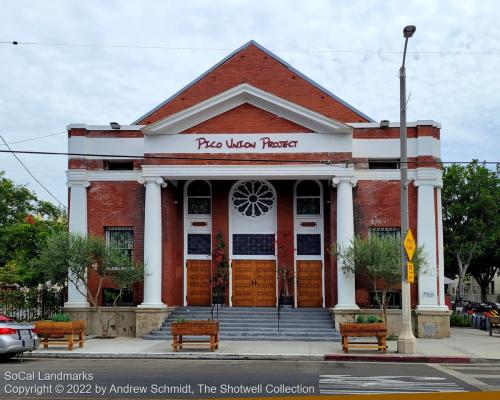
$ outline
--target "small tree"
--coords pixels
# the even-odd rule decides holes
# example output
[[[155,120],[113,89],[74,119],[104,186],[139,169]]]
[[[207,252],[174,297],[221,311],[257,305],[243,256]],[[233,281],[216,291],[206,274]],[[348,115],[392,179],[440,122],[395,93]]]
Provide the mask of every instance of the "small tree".
[[[124,290],[143,278],[143,265],[130,260],[123,252],[108,246],[103,238],[92,235],[86,236],[64,232],[60,232],[49,237],[39,256],[38,265],[45,265],[49,274],[59,275],[66,274],[67,278],[77,289],[81,294],[86,295],[91,306],[97,313],[101,327],[102,336],[107,338],[109,331],[109,321],[105,320],[99,301],[101,291],[105,278],[108,277],[120,287],[120,297]],[[97,285],[92,291],[87,279],[92,273],[97,277]],[[113,304],[117,305],[118,296]],[[85,287],[83,291],[81,286]]]
[[[216,237],[216,248],[214,256],[215,266],[215,270],[212,276],[211,285],[213,300],[217,298],[219,302],[224,295],[229,277],[229,262],[227,258],[226,251],[226,246],[223,238],[222,233],[218,233]]]
[[[294,275],[293,256],[294,256],[293,239],[290,235],[284,233],[280,235],[275,243],[278,255],[278,266],[277,270],[281,287],[280,292],[280,296],[291,296],[294,279]]]
[[[381,237],[374,235],[370,235],[366,240],[359,237],[354,238],[348,247],[344,249],[339,248],[335,245],[332,246],[332,251],[340,262],[344,271],[358,275],[363,275],[367,277],[371,283],[375,293],[375,297],[382,313],[384,322],[386,322],[387,314],[388,291],[400,284],[402,276],[400,243],[400,238],[388,237]],[[412,260],[414,264],[416,277],[425,264],[422,247],[418,247],[416,250]]]

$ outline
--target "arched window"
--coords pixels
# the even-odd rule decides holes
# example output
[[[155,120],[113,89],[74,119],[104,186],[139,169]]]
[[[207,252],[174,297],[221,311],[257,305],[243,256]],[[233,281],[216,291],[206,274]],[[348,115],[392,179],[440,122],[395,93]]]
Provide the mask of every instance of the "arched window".
[[[317,182],[309,180],[306,181],[303,181],[298,184],[296,190],[296,209],[297,215],[321,215],[321,190]]]
[[[190,183],[187,189],[187,214],[194,215],[211,215],[211,192],[210,185],[204,181],[198,180]]]

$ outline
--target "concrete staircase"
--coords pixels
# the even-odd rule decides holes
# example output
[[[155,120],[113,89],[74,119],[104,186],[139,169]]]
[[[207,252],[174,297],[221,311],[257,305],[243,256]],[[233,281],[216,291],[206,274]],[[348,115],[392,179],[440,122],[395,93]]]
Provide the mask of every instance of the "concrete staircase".
[[[277,308],[269,308],[225,307],[219,307],[218,318],[220,325],[220,340],[233,341],[331,341],[340,341],[340,335],[334,328],[333,322],[328,310],[321,308],[282,308],[280,314],[280,329],[278,333]],[[160,329],[143,336],[144,339],[155,340],[171,340],[170,323],[180,318],[189,319],[211,319],[210,307],[179,307],[165,320]],[[215,308],[213,318],[217,320],[217,314]]]

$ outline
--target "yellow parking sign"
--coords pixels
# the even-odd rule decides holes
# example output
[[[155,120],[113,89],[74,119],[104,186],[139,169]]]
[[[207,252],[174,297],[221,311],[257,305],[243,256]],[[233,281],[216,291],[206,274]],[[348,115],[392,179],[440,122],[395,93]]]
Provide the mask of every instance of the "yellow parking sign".
[[[410,283],[414,283],[414,265],[413,263],[408,261],[407,264],[407,281]]]

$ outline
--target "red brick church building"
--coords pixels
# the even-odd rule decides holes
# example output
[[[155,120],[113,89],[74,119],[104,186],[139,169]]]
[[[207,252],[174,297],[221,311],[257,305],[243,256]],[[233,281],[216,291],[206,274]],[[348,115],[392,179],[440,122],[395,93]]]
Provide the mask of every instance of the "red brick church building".
[[[213,257],[219,233],[227,245],[226,252],[231,266],[226,301],[228,306],[276,306],[281,284],[276,270],[284,259],[290,260],[295,271],[291,286],[295,307],[328,307],[348,311],[371,306],[371,287],[362,278],[345,274],[329,251],[331,243],[347,244],[355,234],[400,235],[399,122],[377,122],[325,89],[252,40],[240,48],[165,101],[130,125],[95,125],[73,124],[68,126],[70,153],[103,155],[99,156],[72,155],[69,160],[68,177],[70,204],[70,229],[75,232],[99,234],[106,237],[109,243],[123,248],[145,263],[147,272],[144,283],[134,290],[133,301],[140,308],[160,310],[166,306],[207,305],[211,303],[210,282],[215,262]],[[425,247],[429,267],[412,288],[412,305],[422,312],[437,313],[445,311],[441,210],[440,125],[435,121],[422,120],[408,123],[409,191],[410,226],[419,244]],[[86,299],[70,286],[68,307],[86,307]],[[275,244],[276,240],[285,244],[285,251]]]

